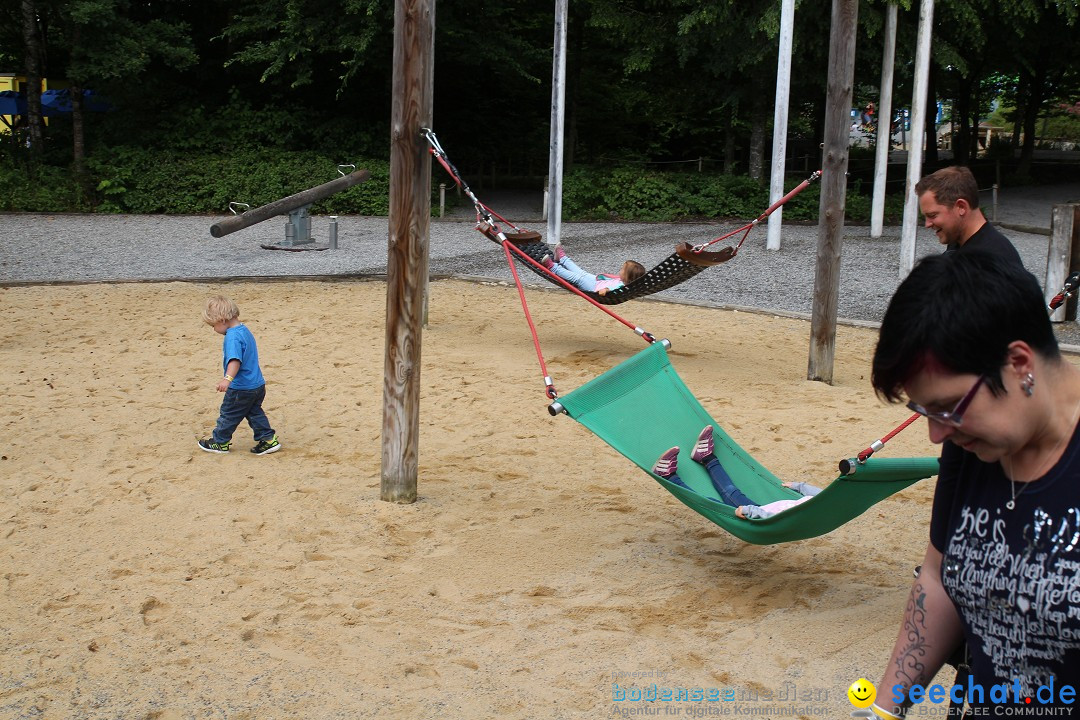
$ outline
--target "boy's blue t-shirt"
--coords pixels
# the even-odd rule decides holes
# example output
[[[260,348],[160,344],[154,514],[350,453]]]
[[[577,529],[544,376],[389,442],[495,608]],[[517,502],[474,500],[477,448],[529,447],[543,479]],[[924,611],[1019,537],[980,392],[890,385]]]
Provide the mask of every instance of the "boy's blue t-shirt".
[[[258,358],[258,353],[254,336],[245,325],[241,324],[226,330],[223,343],[223,365],[225,369],[231,360],[236,359],[240,361],[240,368],[229,387],[238,390],[249,390],[257,388],[265,384]]]

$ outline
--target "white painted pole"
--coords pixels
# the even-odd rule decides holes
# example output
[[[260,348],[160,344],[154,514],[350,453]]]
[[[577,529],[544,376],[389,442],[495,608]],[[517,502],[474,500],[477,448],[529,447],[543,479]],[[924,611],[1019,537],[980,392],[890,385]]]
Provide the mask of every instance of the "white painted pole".
[[[794,14],[794,0],[782,0],[774,115],[773,151],[770,187],[770,205],[783,197],[786,159],[786,142],[787,138]],[[783,208],[779,207],[768,217],[767,250],[779,250],[781,245],[782,217]]]
[[[886,22],[884,30],[884,43],[877,124],[878,124],[875,163],[875,175],[872,200],[871,227],[870,237],[880,238],[883,232],[884,212],[888,164],[892,140],[891,122],[892,114],[892,98],[898,6],[890,3],[886,9]]]
[[[925,118],[928,99],[927,95],[934,6],[934,0],[922,0],[920,12],[915,63],[915,73],[911,115],[912,141],[909,145],[905,201],[901,234],[899,269],[900,280],[905,279],[914,266],[919,207],[914,188],[921,178],[922,163],[925,137]]]
[[[554,245],[560,243],[562,197],[565,83],[566,65],[566,27],[568,12],[568,0],[555,0],[554,38],[552,72],[552,92],[549,155],[549,180],[546,200],[547,206],[547,243]]]

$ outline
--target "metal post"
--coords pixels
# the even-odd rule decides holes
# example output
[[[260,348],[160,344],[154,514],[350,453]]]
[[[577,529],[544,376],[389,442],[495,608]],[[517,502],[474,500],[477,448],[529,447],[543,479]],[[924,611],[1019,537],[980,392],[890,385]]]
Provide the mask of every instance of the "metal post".
[[[440,218],[444,217],[445,213],[446,187],[446,183],[440,183],[439,187],[440,193],[440,205],[439,216]]]
[[[774,203],[784,195],[784,185],[787,143],[792,48],[795,5],[794,0],[781,0],[781,18],[778,53],[778,64],[775,94],[773,148],[770,183],[770,203]],[[771,250],[779,250],[781,245],[782,221],[782,207],[777,209],[769,216],[766,249]]]
[[[895,60],[896,30],[898,13],[898,5],[891,3],[886,8],[886,19],[877,124],[877,138],[875,152],[875,169],[871,213],[870,238],[880,238],[883,233],[884,209],[888,175],[888,163],[892,142],[891,118],[893,113],[892,100],[893,75]]]
[[[899,274],[901,280],[905,278],[914,266],[919,202],[914,189],[922,174],[923,148],[926,131],[926,121],[929,68],[932,39],[934,0],[921,0],[915,63],[915,71],[911,118],[912,136],[908,156],[906,194],[901,231]]]
[[[338,248],[338,216],[330,216],[328,240],[329,249],[333,250]]]
[[[547,209],[547,243],[554,246],[560,242],[561,228],[564,126],[565,116],[566,37],[566,28],[568,13],[568,0],[556,0],[555,7],[554,40],[552,71],[552,89],[549,158],[549,192],[545,205]]]

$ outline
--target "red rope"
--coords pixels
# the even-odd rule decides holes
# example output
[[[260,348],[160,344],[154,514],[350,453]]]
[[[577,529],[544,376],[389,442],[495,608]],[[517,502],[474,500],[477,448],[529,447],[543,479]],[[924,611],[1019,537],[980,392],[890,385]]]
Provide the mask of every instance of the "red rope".
[[[916,413],[881,439],[875,442],[858,454],[857,458],[860,463],[864,462],[893,437],[918,419],[920,415]],[[1053,297],[1047,306],[1051,312],[1060,307],[1076,290],[1080,283],[1080,272],[1071,275],[1067,278],[1061,292]]]
[[[695,246],[695,251],[700,251],[709,246],[726,239],[740,232],[745,231],[735,249],[736,254],[746,240],[750,230],[770,215],[777,209],[785,204],[808,187],[810,183],[818,179],[822,172],[818,170],[809,177],[771,205],[758,217],[746,225],[704,244]]]
[[[503,241],[504,251],[507,247],[532,266],[540,270],[554,281],[581,297],[616,320],[633,330],[651,344],[656,340],[655,336],[643,330],[629,321],[623,318],[576,287],[555,274],[517,247],[507,241]],[[517,275],[515,271],[514,276],[517,281]],[[511,263],[512,271],[515,267]]]
[[[546,268],[508,241],[504,240],[502,244],[506,258],[516,285],[522,306],[531,334],[546,388],[546,394],[548,398],[553,400],[557,398],[558,394],[548,373],[535,325],[528,307],[524,292],[524,288],[514,262],[511,252],[515,253],[530,264],[548,274],[555,280],[582,297],[609,315],[633,330],[651,344],[656,341],[654,336],[622,318],[590,297],[552,273]]]
[[[922,415],[915,413],[910,417],[882,438],[877,440],[868,447],[859,453],[857,457],[860,463],[864,462],[897,434],[906,428]]]
[[[540,345],[537,332],[528,307],[522,284],[511,255],[509,242],[503,242],[503,249],[517,288],[524,313],[532,335],[534,345],[546,387],[546,394],[549,399],[556,399],[558,395],[551,379],[548,375],[546,365]]]
[[[565,288],[576,294],[635,332],[649,343],[656,342],[655,336],[623,318],[553,273],[520,249],[508,241],[500,228],[495,225],[492,216],[516,230],[521,231],[515,224],[488,208],[476,197],[446,156],[430,131],[424,131],[430,145],[429,150],[455,182],[472,201],[476,209],[478,225],[482,221],[490,223],[498,234],[511,272],[518,290],[520,300],[533,340],[540,367],[543,374],[548,398],[553,399],[557,398],[557,392],[548,373],[535,325],[528,307],[522,283],[511,254],[512,252]]]

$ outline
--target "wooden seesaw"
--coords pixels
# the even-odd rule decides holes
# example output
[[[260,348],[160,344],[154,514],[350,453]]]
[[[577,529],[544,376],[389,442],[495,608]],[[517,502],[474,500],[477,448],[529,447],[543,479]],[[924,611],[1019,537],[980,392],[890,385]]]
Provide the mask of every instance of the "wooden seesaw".
[[[363,168],[346,175],[340,168],[356,166],[337,166],[342,176],[336,179],[253,209],[247,203],[229,202],[229,208],[234,216],[213,224],[210,229],[211,236],[218,238],[246,228],[276,216],[287,215],[284,243],[276,244],[261,244],[264,249],[299,251],[337,249],[337,216],[331,216],[329,244],[317,245],[311,235],[310,208],[314,203],[369,179],[371,173]],[[240,212],[236,211],[241,207],[248,208]]]

